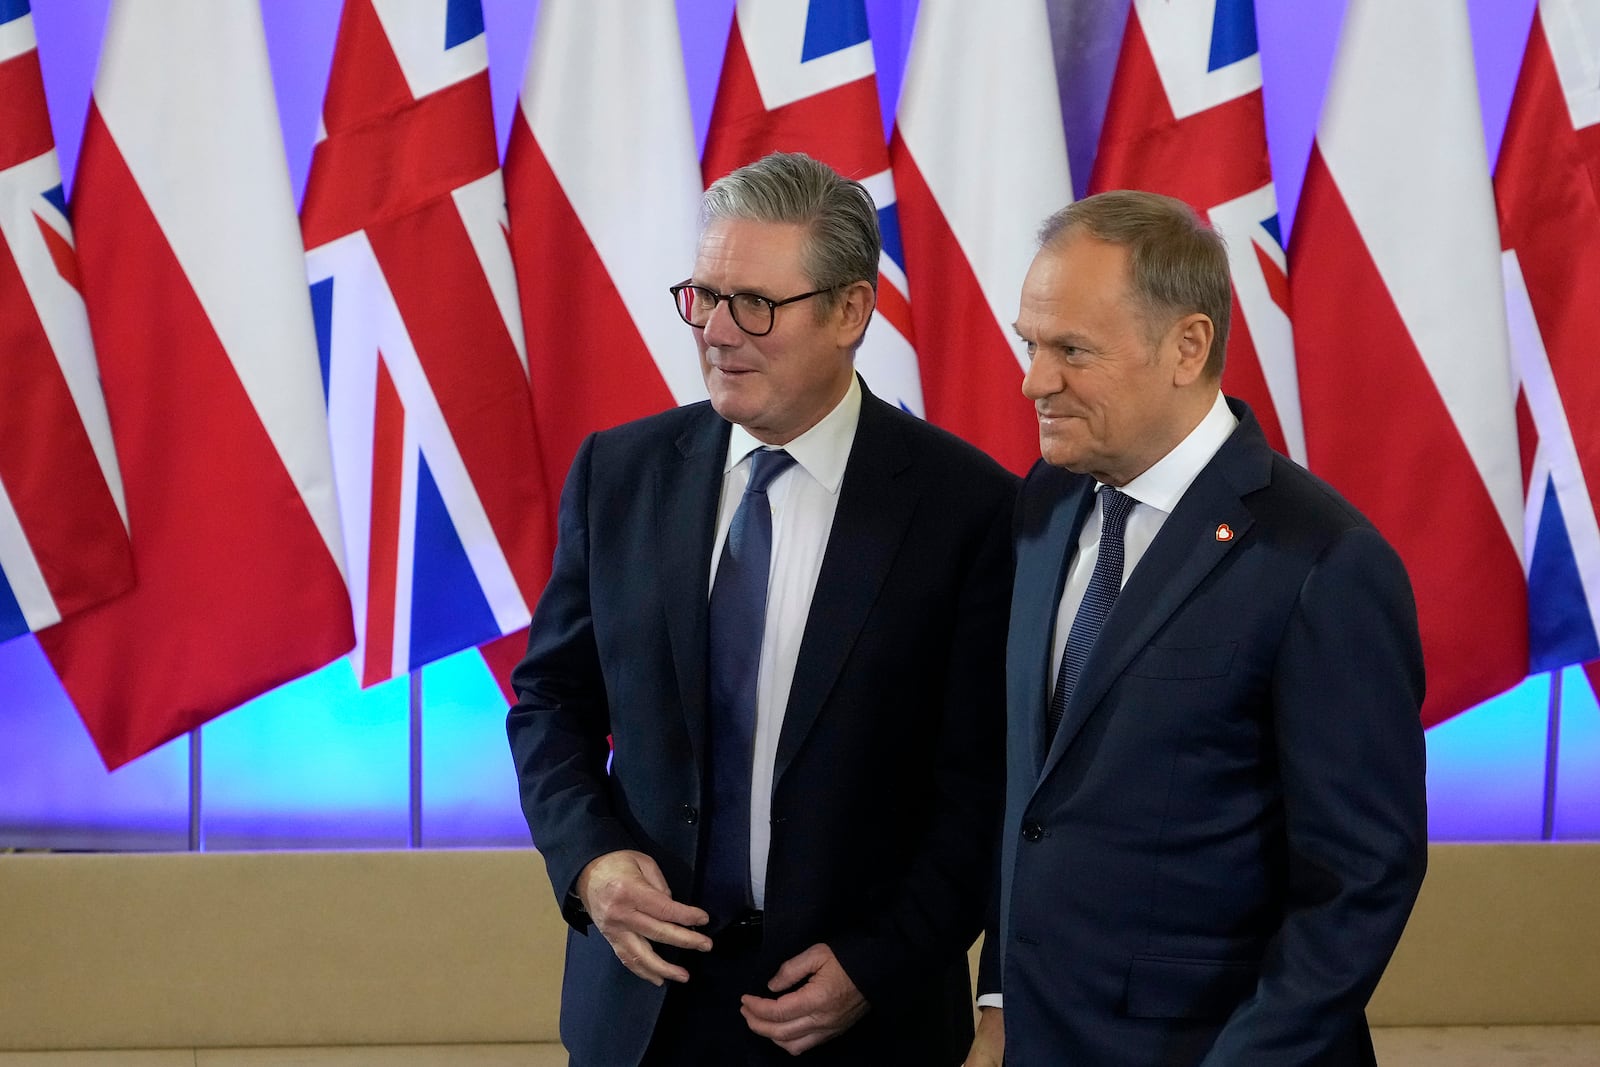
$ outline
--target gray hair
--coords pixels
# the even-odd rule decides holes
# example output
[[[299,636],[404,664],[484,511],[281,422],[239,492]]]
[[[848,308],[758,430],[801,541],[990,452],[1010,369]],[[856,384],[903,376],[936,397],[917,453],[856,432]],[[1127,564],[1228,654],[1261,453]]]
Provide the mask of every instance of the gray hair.
[[[1230,325],[1232,294],[1225,240],[1187,204],[1171,197],[1138,190],[1118,190],[1097,194],[1069,205],[1047,218],[1037,235],[1041,249],[1060,244],[1079,232],[1129,250],[1130,290],[1152,338],[1158,337],[1175,317],[1197,312],[1209,316],[1215,329],[1205,368],[1210,378],[1221,379]]]
[[[844,177],[827,165],[803,153],[772,153],[715,181],[702,196],[701,228],[723,219],[802,225],[809,231],[802,255],[802,267],[816,288],[833,290],[861,280],[877,289],[881,240],[876,207],[870,194],[861,183]],[[819,299],[819,311],[834,306],[838,292],[830,292]]]

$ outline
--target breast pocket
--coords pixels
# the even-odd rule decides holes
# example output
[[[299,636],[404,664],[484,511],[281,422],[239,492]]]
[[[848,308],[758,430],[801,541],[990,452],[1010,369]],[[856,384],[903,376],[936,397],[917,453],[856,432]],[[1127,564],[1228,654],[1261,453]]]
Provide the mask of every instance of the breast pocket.
[[[1219,1020],[1227,1018],[1240,1003],[1252,994],[1257,984],[1259,972],[1256,964],[1248,961],[1232,961],[1156,956],[1135,956],[1130,966],[1125,993],[1125,1012],[1128,1017],[1155,1019]]]
[[[1233,662],[1237,648],[1237,642],[1230,641],[1224,643],[1193,647],[1149,646],[1127,668],[1127,674],[1146,678],[1184,680],[1221,677],[1227,674]]]

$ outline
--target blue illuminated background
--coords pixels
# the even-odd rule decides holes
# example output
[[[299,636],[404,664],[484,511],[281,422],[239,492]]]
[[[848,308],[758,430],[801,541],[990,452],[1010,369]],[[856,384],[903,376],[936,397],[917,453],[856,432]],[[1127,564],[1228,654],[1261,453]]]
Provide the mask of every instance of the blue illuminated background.
[[[399,679],[361,692],[349,663],[341,661],[244,705],[203,729],[199,766],[200,830],[205,848],[404,847],[411,841],[411,680]],[[181,739],[108,775],[33,638],[0,644],[0,846],[71,848],[186,848],[190,829],[190,747]],[[1542,675],[1428,732],[1430,827],[1434,839],[1600,838],[1600,711],[1581,671]],[[468,651],[421,671],[421,843],[428,846],[511,845],[527,843],[504,739],[502,697],[476,653]],[[1290,229],[1344,7],[1343,0],[1256,0],[1270,139],[1282,221]],[[338,19],[336,0],[268,0],[263,4],[291,173],[297,192],[303,188]],[[1086,181],[1127,0],[1051,0],[1075,181]],[[33,0],[34,16],[63,173],[72,175],[109,0]],[[1535,0],[1471,0],[1480,94],[1491,159],[1498,148]],[[484,0],[498,131],[504,147],[539,5],[525,0]],[[703,141],[734,0],[677,0],[697,131]],[[890,122],[916,11],[915,0],[868,0],[886,121]],[[1550,737],[1552,686],[1560,686],[1559,730]]]

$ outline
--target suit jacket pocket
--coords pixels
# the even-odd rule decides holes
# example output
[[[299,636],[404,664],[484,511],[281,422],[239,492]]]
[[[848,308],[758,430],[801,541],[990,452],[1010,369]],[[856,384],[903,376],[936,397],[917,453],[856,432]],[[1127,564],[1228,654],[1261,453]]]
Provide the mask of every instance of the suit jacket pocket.
[[[1130,966],[1126,985],[1125,1012],[1130,1018],[1220,1020],[1227,1018],[1239,1003],[1254,993],[1259,973],[1257,964],[1250,961],[1233,961],[1141,955],[1135,956]]]
[[[1163,679],[1197,679],[1219,677],[1227,674],[1238,644],[1232,641],[1213,645],[1194,647],[1176,647],[1150,645],[1127,667],[1127,673],[1135,676]]]

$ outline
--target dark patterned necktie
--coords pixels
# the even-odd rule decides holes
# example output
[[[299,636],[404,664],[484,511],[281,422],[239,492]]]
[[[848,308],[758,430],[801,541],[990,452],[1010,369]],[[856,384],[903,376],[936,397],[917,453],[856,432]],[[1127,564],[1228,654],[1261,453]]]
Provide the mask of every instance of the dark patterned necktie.
[[[1121,589],[1124,565],[1124,532],[1127,519],[1136,500],[1106,485],[1099,490],[1103,521],[1096,562],[1082,601],[1071,626],[1047,714],[1046,749],[1051,745],[1090,652]]]
[[[759,667],[764,632],[772,543],[771,509],[766,490],[772,481],[796,461],[786,451],[761,449],[752,454],[749,481],[729,528],[711,592],[709,611],[709,788],[701,900],[716,929],[750,904],[750,796]]]

